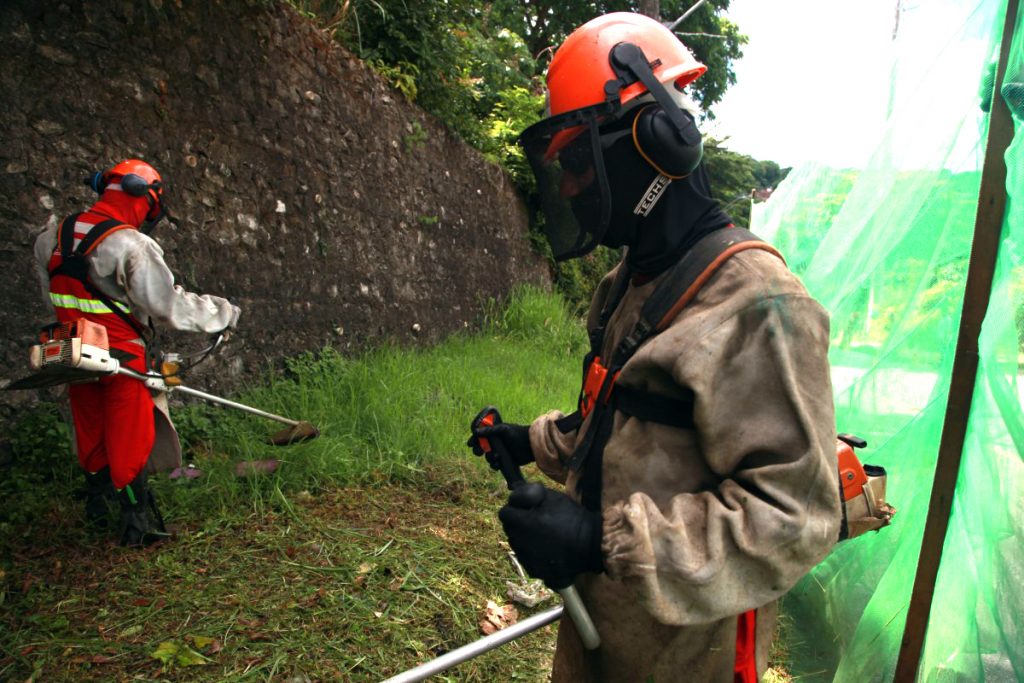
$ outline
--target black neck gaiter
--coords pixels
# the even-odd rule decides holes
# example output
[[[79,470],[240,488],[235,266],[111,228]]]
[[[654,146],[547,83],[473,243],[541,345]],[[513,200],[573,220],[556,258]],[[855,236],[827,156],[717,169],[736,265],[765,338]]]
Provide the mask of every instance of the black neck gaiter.
[[[600,243],[613,248],[629,246],[627,260],[633,272],[654,277],[673,265],[702,238],[711,232],[730,225],[733,221],[722,209],[718,201],[711,197],[709,180],[703,164],[688,177],[672,181],[647,217],[634,215],[633,210],[657,174],[648,166],[646,171],[633,164],[629,168],[619,163],[614,170],[609,169],[609,178],[612,195],[612,218],[608,229]]]
[[[708,234],[731,224],[732,220],[721,208],[717,200],[711,198],[710,183],[703,163],[690,176],[672,181],[649,215],[638,220],[627,257],[633,272],[655,277],[673,265],[701,239]]]
[[[631,119],[627,118],[605,134],[612,143],[603,146],[604,163],[611,195],[611,221],[599,243],[612,248],[629,247],[627,260],[634,273],[653,277],[673,265],[705,235],[733,223],[711,194],[710,182],[703,162],[690,176],[672,181],[647,217],[636,216],[634,210],[658,174],[638,152],[629,131]]]

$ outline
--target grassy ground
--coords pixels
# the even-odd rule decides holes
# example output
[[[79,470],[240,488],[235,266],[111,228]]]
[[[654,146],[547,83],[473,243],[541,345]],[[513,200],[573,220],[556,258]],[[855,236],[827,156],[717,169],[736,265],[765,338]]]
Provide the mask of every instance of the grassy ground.
[[[77,472],[68,454],[68,432],[51,405],[24,420],[12,437],[13,458],[0,478],[0,680],[378,681],[479,637],[488,603],[508,604],[506,581],[517,578],[507,557],[495,513],[507,494],[500,476],[470,454],[464,444],[472,416],[491,401],[498,402],[507,421],[524,421],[549,407],[573,405],[585,333],[555,297],[525,290],[507,308],[492,308],[480,334],[456,337],[426,352],[385,348],[352,360],[328,351],[291,360],[286,372],[239,396],[242,402],[315,422],[323,435],[314,441],[275,450],[262,441],[277,425],[240,413],[195,404],[175,411],[184,445],[202,476],[192,479],[157,478],[153,483],[176,539],[142,551],[121,549],[105,534],[84,530]],[[457,668],[452,681],[545,680],[553,644],[553,630],[547,629]],[[238,477],[238,462],[278,459],[275,472]],[[555,605],[550,600],[520,616]]]
[[[492,308],[479,335],[456,337],[429,351],[381,350],[350,360],[329,351],[294,359],[285,371],[237,397],[245,403],[314,422],[323,432],[318,440],[275,450],[261,441],[276,425],[236,412],[193,404],[174,412],[190,458],[203,475],[194,479],[158,477],[153,484],[175,539],[141,551],[117,548],[111,534],[86,530],[76,492],[80,476],[68,454],[68,433],[54,406],[46,406],[20,423],[11,438],[12,461],[0,468],[0,663],[0,681],[378,681],[477,638],[489,604],[508,605],[506,582],[517,578],[507,558],[496,513],[507,493],[500,476],[470,454],[464,444],[470,420],[482,406],[495,401],[508,421],[522,422],[551,407],[569,408],[574,403],[585,336],[557,298],[526,289],[505,308]],[[435,679],[457,681],[546,681],[554,644],[553,627],[547,627]],[[276,458],[276,471],[238,477],[237,464]],[[519,608],[519,618],[555,605],[551,599],[533,609]],[[790,680],[780,668],[765,679],[776,683]]]
[[[33,529],[32,543],[15,543],[3,586],[6,601],[0,622],[0,644],[6,656],[0,663],[0,679],[52,681],[172,680],[177,681],[378,681],[480,636],[478,625],[489,601],[507,604],[505,581],[516,578],[500,544],[501,534],[494,513],[505,495],[490,470],[469,461],[425,469],[415,483],[370,483],[314,493],[303,490],[289,494],[270,488],[259,505],[196,520],[177,504],[167,505],[177,539],[139,552],[116,547],[108,538],[83,531],[79,511],[70,500],[55,504]],[[457,668],[457,681],[541,681],[549,665],[554,633],[548,628],[508,647]]]

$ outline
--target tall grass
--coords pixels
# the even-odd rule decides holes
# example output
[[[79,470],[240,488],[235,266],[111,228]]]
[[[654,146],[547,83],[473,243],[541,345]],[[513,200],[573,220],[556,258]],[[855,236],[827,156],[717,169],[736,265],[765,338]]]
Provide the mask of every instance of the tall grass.
[[[265,436],[282,425],[243,413],[205,405],[192,405],[175,412],[184,443],[207,476],[206,484],[223,490],[216,496],[201,499],[235,503],[239,495],[260,499],[281,489],[308,489],[373,480],[398,480],[416,476],[422,464],[439,459],[472,457],[465,446],[471,420],[485,405],[495,405],[508,422],[527,422],[550,408],[573,409],[577,395],[580,363],[587,337],[579,320],[570,315],[560,296],[529,287],[516,290],[505,304],[489,303],[480,330],[455,335],[436,347],[421,350],[386,346],[349,359],[329,347],[288,360],[285,371],[235,396],[238,401],[291,418],[310,421],[322,431],[318,439],[285,447],[274,447],[264,443]],[[282,461],[275,475],[240,485],[234,478],[234,462],[273,458]]]
[[[496,405],[507,422],[526,422],[550,408],[573,409],[579,380],[580,359],[585,351],[586,333],[560,296],[529,286],[515,290],[505,303],[488,302],[479,328],[460,333],[429,349],[411,349],[388,345],[350,359],[329,347],[288,360],[285,373],[269,374],[232,398],[246,404],[295,419],[308,420],[321,429],[319,439],[284,447],[270,446],[264,439],[283,425],[237,411],[187,400],[185,404],[172,410],[188,459],[204,473],[201,478],[187,482],[156,480],[161,500],[194,518],[199,511],[285,501],[282,493],[364,482],[404,480],[417,476],[423,464],[441,459],[473,457],[465,446],[471,419],[486,405]],[[0,528],[32,517],[39,506],[66,495],[80,481],[67,430],[52,404],[45,404],[15,433],[16,456],[0,479],[0,493],[7,502]],[[280,467],[272,475],[239,479],[234,472],[238,461],[277,459]]]
[[[317,424],[321,438],[287,447],[270,447],[263,439],[282,425],[237,411],[193,402],[174,410],[187,456],[203,474],[195,479],[154,477],[158,501],[177,539],[145,552],[112,549],[112,533],[87,530],[71,490],[81,482],[66,429],[52,403],[18,426],[11,445],[17,457],[0,471],[0,680],[120,680],[139,676],[195,680],[378,680],[480,636],[477,625],[489,600],[504,601],[505,580],[514,576],[500,543],[503,538],[495,513],[505,493],[499,477],[465,447],[470,421],[483,406],[494,403],[508,421],[526,422],[549,407],[573,408],[586,334],[559,296],[528,288],[516,291],[505,305],[489,304],[480,326],[427,349],[380,348],[348,359],[329,347],[289,360],[285,369],[231,398],[269,411]],[[449,680],[546,680],[554,635],[550,629],[462,666]],[[196,635],[218,640],[198,666],[153,659],[161,648],[196,645]],[[242,478],[234,473],[240,460],[279,459],[277,471]],[[93,590],[97,580],[118,590]]]

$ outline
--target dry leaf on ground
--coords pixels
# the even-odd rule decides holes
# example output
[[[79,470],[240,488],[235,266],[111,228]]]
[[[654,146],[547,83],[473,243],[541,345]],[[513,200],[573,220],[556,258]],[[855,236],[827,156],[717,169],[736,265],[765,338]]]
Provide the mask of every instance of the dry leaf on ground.
[[[508,626],[515,624],[518,620],[518,612],[514,605],[508,604],[501,606],[494,602],[489,600],[486,606],[479,624],[482,633],[489,635]]]

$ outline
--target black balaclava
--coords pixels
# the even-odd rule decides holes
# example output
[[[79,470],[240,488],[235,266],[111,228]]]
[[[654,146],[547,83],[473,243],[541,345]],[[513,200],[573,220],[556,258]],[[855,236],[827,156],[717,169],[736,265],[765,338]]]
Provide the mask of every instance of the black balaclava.
[[[632,213],[652,182],[659,174],[637,151],[631,133],[633,115],[601,130],[604,162],[612,199],[611,222],[600,243],[611,248],[629,247],[627,261],[634,273],[655,276],[672,266],[705,235],[731,224],[732,220],[711,196],[710,182],[703,163],[690,175],[671,182],[648,216],[642,217]]]

